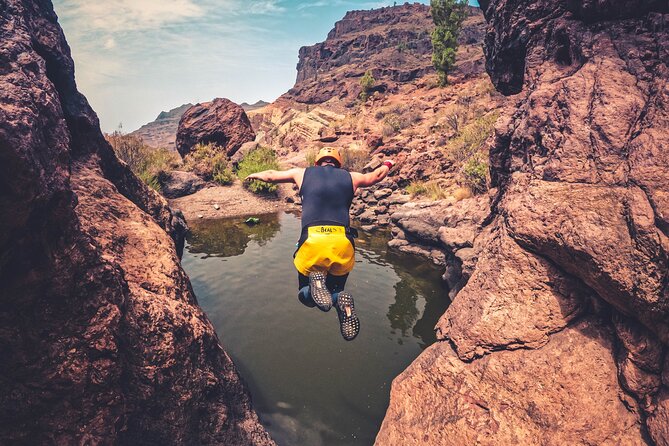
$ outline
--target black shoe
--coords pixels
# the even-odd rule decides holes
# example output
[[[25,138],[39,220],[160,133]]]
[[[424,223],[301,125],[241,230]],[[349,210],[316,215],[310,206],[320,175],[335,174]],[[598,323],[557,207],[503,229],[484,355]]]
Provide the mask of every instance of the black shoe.
[[[326,285],[326,273],[318,271],[309,273],[309,280],[311,296],[314,302],[315,302],[319,309],[325,312],[329,311],[332,306],[332,296]]]
[[[337,309],[340,325],[340,330],[343,337],[346,341],[351,341],[359,334],[360,328],[360,322],[355,310],[353,298],[348,292],[341,292],[338,297],[337,304]]]

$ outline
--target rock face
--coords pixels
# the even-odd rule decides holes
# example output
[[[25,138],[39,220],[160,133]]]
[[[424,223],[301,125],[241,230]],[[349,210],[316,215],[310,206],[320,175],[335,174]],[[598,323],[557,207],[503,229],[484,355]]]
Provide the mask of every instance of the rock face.
[[[488,25],[485,49],[489,73],[499,91],[516,95],[514,104],[497,123],[495,144],[491,151],[492,177],[499,191],[492,201],[491,212],[472,242],[476,256],[470,276],[437,326],[439,343],[431,347],[393,383],[389,408],[376,444],[403,444],[439,445],[450,444],[669,444],[669,386],[666,351],[669,340],[669,154],[669,85],[669,6],[667,2],[635,0],[607,2],[481,0]],[[444,243],[458,234],[438,231]]]
[[[179,264],[173,241],[183,237],[184,223],[171,213],[163,198],[145,187],[114,154],[101,133],[97,117],[75,86],[73,60],[50,1],[6,0],[0,8],[0,88],[3,100],[0,106],[0,348],[0,444],[273,444],[253,413],[248,394],[228,355],[222,349],[212,326],[196,302],[188,279]]]
[[[232,156],[244,143],[255,140],[255,135],[248,118],[242,107],[225,98],[218,98],[210,102],[196,105],[188,109],[184,114],[179,123],[176,140],[176,148],[182,157],[186,156],[197,143],[214,143],[223,149],[228,156]]]
[[[377,82],[379,91],[386,91],[398,83],[405,83],[434,72],[431,60],[432,47],[430,33],[434,26],[428,5],[406,3],[400,6],[380,8],[367,11],[349,11],[332,29],[324,42],[311,46],[302,47],[299,51],[296,85],[284,96],[301,103],[316,104],[325,102],[332,98],[354,101],[360,93],[359,79],[370,69]],[[463,36],[464,40],[476,36]]]

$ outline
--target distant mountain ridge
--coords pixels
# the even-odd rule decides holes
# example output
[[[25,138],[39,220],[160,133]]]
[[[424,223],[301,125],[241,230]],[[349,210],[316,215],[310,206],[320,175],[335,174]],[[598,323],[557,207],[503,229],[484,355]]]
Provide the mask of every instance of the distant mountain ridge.
[[[167,111],[161,111],[154,121],[144,125],[130,134],[136,136],[141,137],[144,143],[152,147],[157,147],[165,148],[176,151],[175,142],[175,137],[181,116],[194,104],[188,103]]]
[[[249,104],[245,102],[241,103],[240,105],[244,110],[248,112],[249,111],[258,109],[263,107],[267,105],[269,105],[269,103],[262,100],[258,100],[257,102],[253,104]]]

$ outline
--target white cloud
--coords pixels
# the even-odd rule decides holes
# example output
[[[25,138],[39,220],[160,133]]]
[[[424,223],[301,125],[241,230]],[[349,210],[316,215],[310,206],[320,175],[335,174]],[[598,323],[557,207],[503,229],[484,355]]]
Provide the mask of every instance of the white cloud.
[[[280,5],[278,0],[262,0],[258,1],[251,1],[249,6],[248,11],[253,14],[276,14],[285,12],[286,8]]]
[[[311,9],[311,8],[327,6],[331,4],[337,4],[337,2],[330,2],[321,0],[319,1],[310,2],[306,3],[302,3],[298,4],[297,9],[299,11],[306,9]]]
[[[79,0],[62,0],[62,5],[59,9],[66,20],[75,20],[86,27],[109,32],[131,31],[157,28],[165,24],[179,22],[204,15],[204,10],[191,0],[109,0],[101,1]]]
[[[114,38],[113,37],[109,37],[104,43],[104,48],[108,50],[114,49],[116,46],[116,42]]]

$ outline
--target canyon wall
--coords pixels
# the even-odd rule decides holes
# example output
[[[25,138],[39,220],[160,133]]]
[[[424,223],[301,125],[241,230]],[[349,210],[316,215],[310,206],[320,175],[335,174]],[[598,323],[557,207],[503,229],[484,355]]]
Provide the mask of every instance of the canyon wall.
[[[494,190],[489,210],[468,249],[468,269],[463,286],[436,327],[439,340],[392,383],[391,402],[376,444],[430,445],[461,444],[669,444],[669,360],[666,353],[669,342],[669,155],[667,151],[669,140],[669,4],[665,1],[480,0],[489,27],[485,39],[486,67],[498,91],[511,96],[510,105],[497,123],[495,141],[490,158]],[[434,223],[439,243],[454,245],[458,227],[444,218]]]
[[[300,48],[296,84],[284,97],[306,104],[319,104],[335,98],[347,101],[355,101],[360,91],[359,80],[367,70],[371,70],[376,79],[385,83],[378,88],[388,89],[398,82],[407,82],[432,72],[430,31],[433,27],[429,6],[416,3],[412,4],[407,3],[400,6],[375,9],[368,11],[349,11],[332,29],[324,42]]]
[[[212,325],[198,306],[187,277],[180,266],[174,242],[183,240],[185,227],[182,219],[170,211],[164,200],[135,177],[124,163],[120,162],[102,136],[97,117],[75,86],[73,60],[50,1],[2,0],[0,8],[0,298],[0,444],[180,444],[273,445],[251,408],[250,398],[229,356],[222,350]]]

